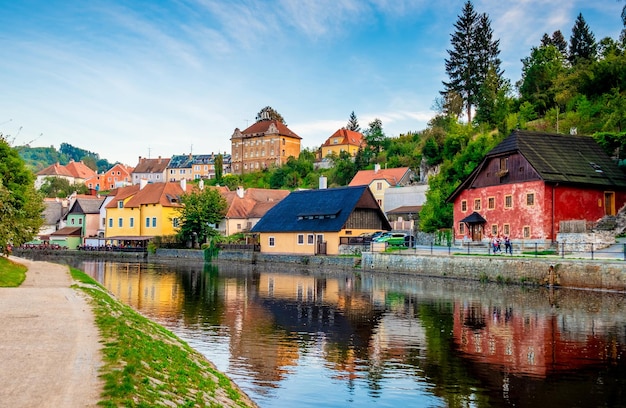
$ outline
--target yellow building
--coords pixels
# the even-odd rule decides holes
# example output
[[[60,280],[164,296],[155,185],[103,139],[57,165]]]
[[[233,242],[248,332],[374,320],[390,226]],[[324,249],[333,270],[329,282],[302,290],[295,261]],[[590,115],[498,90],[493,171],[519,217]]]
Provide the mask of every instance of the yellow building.
[[[135,185],[118,189],[114,198],[106,206],[106,217],[105,238],[121,240],[128,238],[147,238],[158,236],[172,235],[177,232],[179,219],[180,196],[185,192],[189,192],[190,188],[186,188],[186,181],[179,183],[159,183]]]
[[[385,169],[381,169],[379,164],[376,164],[374,170],[359,170],[348,185],[353,186],[368,185],[378,204],[384,212],[391,209],[386,209],[384,205],[384,200],[385,192],[388,188],[405,186],[411,184],[414,174],[408,167]]]
[[[329,189],[294,191],[268,211],[250,231],[258,234],[262,253],[273,253],[313,255],[323,254],[334,255],[339,254],[339,246],[342,242],[366,232],[391,229],[388,221],[367,186],[358,186]]]
[[[243,131],[236,128],[231,138],[231,169],[233,174],[243,174],[262,170],[271,166],[281,166],[291,157],[298,157],[300,153],[301,137],[293,132],[279,120],[261,119]]]
[[[356,156],[359,149],[365,146],[364,136],[359,132],[354,131],[343,128],[338,130],[323,143],[321,147],[321,157],[324,158],[330,155],[334,154],[338,155],[344,151],[350,154],[350,156]]]

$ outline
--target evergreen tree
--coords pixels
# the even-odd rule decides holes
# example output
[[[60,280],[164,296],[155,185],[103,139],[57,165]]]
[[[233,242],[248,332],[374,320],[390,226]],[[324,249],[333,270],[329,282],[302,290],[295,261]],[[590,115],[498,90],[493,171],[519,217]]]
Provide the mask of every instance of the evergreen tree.
[[[558,30],[554,32],[552,36],[552,40],[551,44],[555,46],[561,53],[564,57],[567,57],[567,43],[561,31],[559,30]]]
[[[215,156],[214,163],[215,175],[216,181],[218,184],[222,182],[223,174],[223,155],[221,154],[217,154],[219,155]]]
[[[372,153],[376,155],[381,152],[384,143],[386,138],[382,128],[382,121],[377,118],[369,124],[369,128],[365,131],[364,136],[367,146],[367,147]]]
[[[479,92],[489,69],[493,69],[498,75],[503,75],[500,69],[499,50],[499,40],[493,41],[489,17],[485,14],[478,15],[475,10],[471,1],[466,1],[462,13],[454,25],[455,31],[451,36],[451,49],[447,50],[449,57],[445,61],[445,67],[449,80],[443,82],[445,89],[441,94],[445,95],[455,91],[462,98],[467,115],[469,124],[472,120],[472,109],[476,105]]]
[[[8,245],[18,246],[31,240],[37,233],[43,221],[42,214],[44,207],[42,198],[34,187],[34,176],[26,167],[18,152],[8,144],[0,133],[0,253],[6,254]]]
[[[262,109],[259,112],[256,116],[255,120],[258,122],[264,120],[276,120],[281,122],[286,126],[287,124],[284,119],[283,116],[270,106],[267,106]]]
[[[593,34],[584,19],[580,12],[572,29],[572,34],[570,38],[569,60],[572,65],[576,64],[580,59],[595,60],[597,53],[597,45]]]
[[[354,112],[355,111],[352,111],[349,118],[346,128],[348,130],[359,132],[361,131],[360,124],[359,126],[358,120]]]

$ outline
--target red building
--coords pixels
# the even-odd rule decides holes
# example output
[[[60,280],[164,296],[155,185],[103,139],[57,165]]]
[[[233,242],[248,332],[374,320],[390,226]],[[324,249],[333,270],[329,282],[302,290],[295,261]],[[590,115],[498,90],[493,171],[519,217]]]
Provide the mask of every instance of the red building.
[[[488,153],[476,168],[450,196],[447,201],[454,204],[454,232],[457,239],[467,238],[476,241],[496,235],[507,235],[516,240],[529,240],[537,242],[551,242],[556,240],[560,221],[576,220],[597,221],[605,215],[614,215],[626,202],[626,176],[590,136],[551,134],[518,130],[514,132]]]

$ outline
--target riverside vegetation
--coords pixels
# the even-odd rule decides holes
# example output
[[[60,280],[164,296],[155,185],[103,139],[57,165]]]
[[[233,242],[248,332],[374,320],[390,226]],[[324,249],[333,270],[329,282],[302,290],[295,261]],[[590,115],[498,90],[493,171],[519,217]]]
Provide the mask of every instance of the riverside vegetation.
[[[252,407],[256,406],[230,379],[220,372],[198,352],[194,350],[168,330],[142,316],[131,308],[118,302],[99,284],[80,270],[71,268],[72,278],[79,283],[74,287],[84,292],[90,297],[99,330],[103,341],[102,355],[104,364],[101,370],[101,376],[105,383],[100,406],[115,407],[121,406],[136,407],[174,406],[183,407]]]

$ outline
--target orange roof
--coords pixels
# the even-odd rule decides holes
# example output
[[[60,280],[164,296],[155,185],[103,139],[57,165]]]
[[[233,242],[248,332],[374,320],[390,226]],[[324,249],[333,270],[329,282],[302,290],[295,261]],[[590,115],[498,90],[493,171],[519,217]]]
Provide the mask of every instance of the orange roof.
[[[261,120],[248,127],[248,128],[241,132],[244,138],[254,136],[258,136],[261,134],[278,134],[282,136],[288,136],[294,138],[301,139],[301,137],[296,134],[292,131],[284,124],[280,121],[276,120]],[[272,124],[273,124],[276,129],[268,133]]]
[[[135,195],[126,202],[125,207],[138,207],[142,205],[153,204],[159,204],[164,207],[177,207],[181,205],[179,198],[183,193],[190,192],[194,187],[188,184],[184,192],[179,182],[167,182],[165,183],[156,183],[148,184],[137,192]]]
[[[372,181],[384,179],[391,185],[394,186],[398,184],[409,171],[409,167],[403,167],[401,168],[371,170],[364,170],[358,171],[349,184],[349,186],[370,185]]]
[[[255,188],[251,188],[244,191],[243,199],[239,196],[237,191],[229,191],[223,194],[227,201],[228,207],[226,218],[235,219],[260,218],[270,209],[288,195],[290,191],[284,190],[261,189]]]
[[[76,178],[85,179],[90,178],[96,175],[96,172],[85,165],[82,161],[78,162],[72,160],[64,167]]]
[[[38,172],[36,176],[56,176],[75,177],[66,167],[61,165],[58,162],[45,168]]]
[[[346,145],[361,146],[365,144],[364,137],[362,133],[350,130],[344,128],[340,128],[324,142],[323,146],[342,145]],[[331,142],[334,138],[341,138],[341,142],[336,144]]]
[[[108,203],[105,208],[117,208],[118,202],[132,196],[138,192],[140,188],[140,185],[131,185],[133,186],[122,187],[112,190],[111,193],[115,195],[115,198]]]

